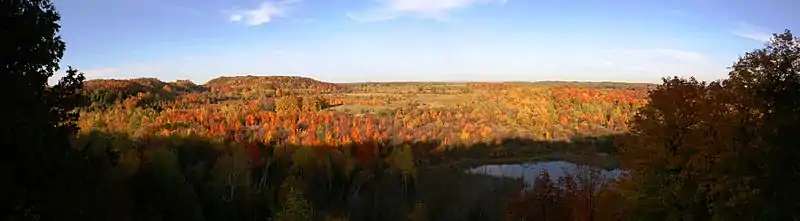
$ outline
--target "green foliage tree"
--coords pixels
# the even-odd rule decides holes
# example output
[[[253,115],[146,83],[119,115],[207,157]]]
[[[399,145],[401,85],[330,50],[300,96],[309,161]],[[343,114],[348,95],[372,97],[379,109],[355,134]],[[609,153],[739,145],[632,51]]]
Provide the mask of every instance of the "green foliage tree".
[[[173,152],[164,148],[148,151],[146,161],[132,177],[132,187],[134,194],[133,198],[138,207],[135,216],[135,220],[204,220],[199,205],[196,194],[186,181],[184,175],[177,164],[176,158]]]
[[[314,147],[300,146],[293,153],[291,157],[293,164],[291,168],[291,171],[300,178],[305,178],[310,174],[307,174],[313,172],[318,162],[318,159],[315,152]]]
[[[309,203],[304,199],[303,192],[293,187],[287,182],[283,186],[282,188],[286,189],[286,194],[283,200],[283,206],[281,210],[276,213],[275,217],[274,217],[276,221],[302,221],[311,220],[313,213],[310,203]]]
[[[395,148],[389,156],[388,159],[390,168],[402,174],[403,180],[403,184],[404,190],[407,189],[409,176],[413,180],[416,176],[416,170],[414,166],[414,160],[412,151],[410,145],[404,145],[401,147]]]
[[[79,212],[72,209],[82,203],[74,201],[69,203],[84,185],[80,179],[71,179],[81,167],[72,161],[77,159],[69,144],[68,136],[76,131],[77,127],[74,123],[77,117],[74,108],[80,105],[81,98],[78,94],[84,79],[82,74],[71,68],[58,84],[50,87],[47,81],[59,68],[58,64],[65,50],[65,44],[58,34],[60,15],[49,0],[1,0],[0,5],[0,32],[4,38],[0,45],[0,91],[10,96],[6,101],[1,115],[3,159],[0,167],[5,178],[5,183],[0,193],[0,198],[3,202],[1,214],[8,219],[26,220],[31,219],[49,220],[56,219],[69,219]]]
[[[231,148],[230,153],[218,157],[214,165],[213,172],[215,183],[218,188],[224,190],[221,195],[220,198],[227,202],[232,201],[239,197],[249,189],[251,180],[249,170],[250,161],[249,160],[249,156],[243,148]]]

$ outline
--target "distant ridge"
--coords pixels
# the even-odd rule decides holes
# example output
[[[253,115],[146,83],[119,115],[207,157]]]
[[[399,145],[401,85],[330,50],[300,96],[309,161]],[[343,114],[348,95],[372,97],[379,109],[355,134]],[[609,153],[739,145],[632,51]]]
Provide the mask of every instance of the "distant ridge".
[[[344,89],[344,86],[332,83],[320,81],[312,78],[299,76],[259,76],[248,75],[244,76],[225,76],[212,79],[202,86],[213,88],[226,88],[230,89],[235,88],[249,88],[272,89],[311,89],[323,91],[336,91]]]
[[[333,83],[318,80],[313,78],[300,76],[261,76],[246,75],[242,76],[224,76],[215,78],[202,85],[198,85],[188,80],[178,80],[174,82],[165,82],[155,78],[109,79],[95,79],[84,82],[85,89],[84,94],[98,96],[103,93],[103,98],[95,98],[106,100],[110,102],[142,93],[165,94],[181,94],[214,90],[231,92],[236,91],[240,92],[266,90],[275,90],[300,92],[305,91],[340,92],[344,92],[353,86],[378,85],[443,85],[452,84],[487,84],[510,85],[534,85],[560,87],[577,87],[597,89],[629,89],[633,90],[642,89],[648,90],[655,88],[657,84],[645,83],[635,83],[604,81],[599,82],[579,81],[537,81],[533,82],[519,81],[493,82],[433,82],[411,81],[375,82]],[[113,92],[113,96],[108,94]]]

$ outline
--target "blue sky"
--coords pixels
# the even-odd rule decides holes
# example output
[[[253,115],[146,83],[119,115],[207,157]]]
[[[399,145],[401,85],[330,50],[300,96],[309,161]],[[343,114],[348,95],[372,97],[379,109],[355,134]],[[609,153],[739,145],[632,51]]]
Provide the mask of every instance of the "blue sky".
[[[791,9],[800,9],[800,1],[756,0],[752,1],[696,0],[631,1],[587,0],[580,1],[512,0],[167,0],[55,0],[56,5],[62,16],[62,35],[68,44],[62,66],[70,65],[82,71],[90,78],[156,77],[165,80],[187,79],[201,83],[219,76],[244,75],[301,75],[332,82],[377,81],[524,81],[559,80],[657,82],[664,76],[695,76],[703,80],[725,78],[728,66],[742,53],[763,46],[772,33],[788,29],[800,31],[800,17]]]

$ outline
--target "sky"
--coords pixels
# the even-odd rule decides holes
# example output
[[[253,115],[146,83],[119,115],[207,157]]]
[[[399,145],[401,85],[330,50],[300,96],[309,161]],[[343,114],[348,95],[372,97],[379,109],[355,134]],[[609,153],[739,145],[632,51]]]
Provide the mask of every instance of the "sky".
[[[714,80],[727,77],[728,68],[744,53],[764,46],[772,34],[788,29],[800,31],[800,17],[793,11],[800,8],[800,0],[650,0],[646,1],[620,0],[279,0],[53,0],[61,16],[61,34],[68,46],[61,64],[65,69],[69,65],[85,73],[88,79],[154,77],[167,81],[186,79],[201,83],[220,76],[249,75],[298,75],[331,82],[399,81],[535,81],[548,80],[650,82],[657,83],[665,76],[693,76],[701,80]]]

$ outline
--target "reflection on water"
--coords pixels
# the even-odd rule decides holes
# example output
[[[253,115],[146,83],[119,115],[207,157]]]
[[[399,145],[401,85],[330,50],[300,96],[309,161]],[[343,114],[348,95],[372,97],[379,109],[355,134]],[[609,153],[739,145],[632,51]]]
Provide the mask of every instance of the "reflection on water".
[[[547,171],[551,178],[555,180],[564,176],[567,174],[578,174],[582,168],[588,167],[564,161],[550,161],[548,162],[533,162],[517,164],[491,165],[485,165],[474,168],[467,171],[468,173],[489,175],[507,178],[522,178],[527,185],[531,185],[539,174],[543,171]],[[621,175],[621,170],[616,169],[614,170],[601,170],[601,176],[610,179],[618,179]]]

